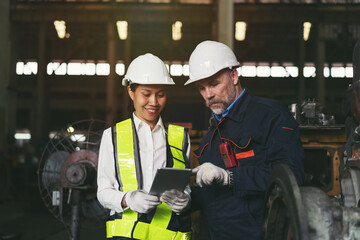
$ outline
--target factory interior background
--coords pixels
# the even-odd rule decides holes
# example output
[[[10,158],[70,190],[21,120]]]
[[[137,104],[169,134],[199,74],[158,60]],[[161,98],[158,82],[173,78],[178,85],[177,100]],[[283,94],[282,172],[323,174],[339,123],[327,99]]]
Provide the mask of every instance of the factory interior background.
[[[354,80],[354,48],[360,37],[360,0],[354,0],[3,0],[0,4],[0,45],[2,49],[0,56],[0,239],[45,240],[69,239],[71,232],[71,192],[59,187],[63,183],[62,167],[58,162],[67,163],[69,154],[80,149],[96,152],[102,130],[130,116],[128,107],[129,99],[126,89],[120,85],[128,65],[135,57],[149,52],[159,57],[165,62],[176,85],[168,89],[168,100],[163,116],[166,121],[176,123],[190,128],[192,148],[196,147],[209,125],[210,111],[194,86],[183,86],[189,76],[189,56],[197,44],[205,40],[216,40],[229,45],[234,51],[241,65],[238,69],[241,84],[253,94],[278,100],[289,106],[300,126],[304,147],[309,150],[307,166],[312,177],[309,181],[332,197],[341,195],[339,166],[347,156],[343,153],[347,140],[345,126],[350,110],[346,97]],[[79,239],[105,239],[105,211],[98,205],[94,191],[97,182],[90,182],[86,189],[82,188]],[[205,239],[200,224],[194,236],[195,240]]]

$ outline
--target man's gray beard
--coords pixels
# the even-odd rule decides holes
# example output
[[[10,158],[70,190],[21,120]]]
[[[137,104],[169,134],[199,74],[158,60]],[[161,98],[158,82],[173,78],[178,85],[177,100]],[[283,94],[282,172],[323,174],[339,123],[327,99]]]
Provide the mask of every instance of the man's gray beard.
[[[220,101],[215,99],[208,101],[206,101],[206,106],[210,108],[213,112],[214,113],[218,115],[223,113],[235,100],[236,95],[236,91],[234,87],[230,87],[230,94],[229,98],[228,98],[224,100],[220,100]],[[214,103],[221,103],[221,104],[220,108],[212,108],[210,105]]]
[[[212,112],[218,115],[223,113],[226,109],[227,107],[223,104],[225,103],[221,103],[221,107],[219,108],[215,108],[209,107],[209,106],[207,103],[208,107],[212,110]]]

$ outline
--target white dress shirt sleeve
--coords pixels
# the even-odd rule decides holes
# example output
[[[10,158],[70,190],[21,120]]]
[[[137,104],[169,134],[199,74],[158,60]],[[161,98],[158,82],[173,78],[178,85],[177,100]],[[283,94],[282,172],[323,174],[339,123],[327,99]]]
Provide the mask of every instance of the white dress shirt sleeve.
[[[109,129],[104,130],[101,141],[99,152],[98,164],[97,179],[98,188],[97,191],[97,197],[99,201],[103,207],[117,212],[121,212],[125,210],[121,207],[121,202],[126,192],[119,191],[118,187],[119,187],[118,183],[116,179],[115,167],[114,158],[114,150],[112,141],[112,137],[111,128],[107,128]]]

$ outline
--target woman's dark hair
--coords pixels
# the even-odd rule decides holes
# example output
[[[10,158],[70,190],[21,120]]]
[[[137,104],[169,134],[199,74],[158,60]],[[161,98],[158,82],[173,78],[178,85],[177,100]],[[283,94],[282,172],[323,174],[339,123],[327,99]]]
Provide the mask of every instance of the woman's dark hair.
[[[140,84],[135,83],[131,83],[133,84],[130,84],[130,88],[132,92],[136,92],[135,91],[139,85]]]
[[[129,95],[128,108],[127,106],[128,111],[130,114],[131,116],[132,114],[135,110],[133,102],[130,97]],[[136,83],[132,83],[131,85],[130,83],[130,90],[133,92],[135,92],[137,88],[140,85]]]

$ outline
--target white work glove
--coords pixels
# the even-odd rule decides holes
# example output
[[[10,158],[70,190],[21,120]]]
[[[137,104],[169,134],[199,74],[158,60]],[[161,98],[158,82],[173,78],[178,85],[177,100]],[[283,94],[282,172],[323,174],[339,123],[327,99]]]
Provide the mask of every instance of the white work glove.
[[[125,200],[126,204],[132,211],[140,213],[147,213],[149,212],[158,205],[161,204],[159,197],[145,193],[143,190],[138,190],[134,191],[130,191],[126,193]]]
[[[173,212],[178,213],[182,212],[188,205],[190,201],[190,197],[185,193],[181,191],[174,189],[166,191],[160,196],[160,201],[167,203],[168,207],[169,206]]]
[[[196,174],[196,184],[201,187],[205,185],[210,185],[214,183],[219,184],[224,186],[229,184],[229,177],[227,171],[222,168],[216,166],[208,162],[205,163],[193,169],[192,170],[192,175]]]

